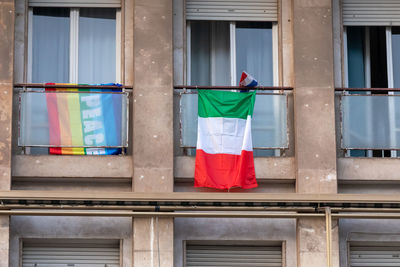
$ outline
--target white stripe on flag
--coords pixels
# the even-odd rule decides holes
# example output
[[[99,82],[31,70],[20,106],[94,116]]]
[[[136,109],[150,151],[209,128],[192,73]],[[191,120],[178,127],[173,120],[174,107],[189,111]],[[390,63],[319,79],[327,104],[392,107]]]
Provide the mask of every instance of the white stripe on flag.
[[[242,150],[253,151],[251,135],[251,116],[247,116],[247,120],[235,118],[213,117],[204,118],[199,116],[198,121],[198,128],[197,149],[201,149],[205,152],[211,154],[229,154],[240,155]]]

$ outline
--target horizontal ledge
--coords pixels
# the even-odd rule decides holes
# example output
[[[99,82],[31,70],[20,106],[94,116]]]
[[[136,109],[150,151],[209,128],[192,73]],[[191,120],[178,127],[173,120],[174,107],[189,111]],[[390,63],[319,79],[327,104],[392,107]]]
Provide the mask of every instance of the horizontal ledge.
[[[64,191],[50,191],[28,190],[13,190],[11,191],[0,191],[0,200],[25,200],[29,201],[39,200],[52,201],[50,200],[65,201],[101,201],[116,202],[120,201],[133,202],[186,202],[184,203],[195,202],[211,203],[213,202],[236,203],[250,202],[259,203],[265,202],[272,203],[370,203],[400,203],[400,194],[310,194],[288,193],[235,193],[231,192],[221,193],[209,193],[177,192],[165,193],[119,192],[86,192]]]
[[[400,182],[400,158],[338,158],[338,181],[342,183],[357,182]]]
[[[12,177],[47,178],[114,178],[131,178],[133,174],[132,167],[132,156],[66,156],[44,155],[19,155],[13,156],[12,163]]]
[[[261,181],[279,181],[294,182],[295,178],[295,166],[293,157],[255,157],[254,159],[256,175],[257,179]],[[185,156],[175,157],[174,174],[175,178],[181,181],[192,180],[194,176],[195,157]]]
[[[102,217],[165,217],[169,218],[178,217],[186,217],[209,218],[291,218],[314,217],[325,217],[325,214],[321,213],[297,213],[291,212],[287,213],[261,212],[228,212],[224,211],[220,212],[152,212],[117,211],[68,211],[46,210],[0,210],[0,215],[25,216],[79,216]]]

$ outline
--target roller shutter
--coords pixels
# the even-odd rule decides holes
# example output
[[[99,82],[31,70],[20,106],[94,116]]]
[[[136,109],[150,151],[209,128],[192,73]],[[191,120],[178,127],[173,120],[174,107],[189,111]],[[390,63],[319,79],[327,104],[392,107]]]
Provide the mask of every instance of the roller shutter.
[[[396,0],[342,0],[342,16],[344,25],[352,25],[357,26],[370,25],[381,26],[400,25],[400,1]]]
[[[60,243],[43,242],[39,243],[23,243],[22,262],[22,267],[120,267],[120,258],[119,241],[115,242],[97,243],[93,242],[87,243],[76,242]]]
[[[350,267],[387,267],[400,266],[400,246],[350,246]]]
[[[186,19],[191,20],[212,20],[235,21],[277,21],[277,15],[278,5],[277,0],[186,0]]]
[[[250,267],[260,266],[267,267],[282,267],[282,251],[281,246],[247,246],[225,245],[187,245],[186,250],[186,267],[213,266],[224,266],[229,267],[233,266]]]
[[[121,0],[29,0],[29,6],[34,7],[41,7],[45,6],[50,7],[101,7],[120,8],[121,6]]]

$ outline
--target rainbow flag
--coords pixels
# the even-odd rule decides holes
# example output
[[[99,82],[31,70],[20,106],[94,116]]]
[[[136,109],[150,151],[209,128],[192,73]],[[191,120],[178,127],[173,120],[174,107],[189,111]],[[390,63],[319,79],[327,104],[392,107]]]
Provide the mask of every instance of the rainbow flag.
[[[104,146],[114,147],[122,145],[121,137],[122,125],[121,119],[122,111],[122,94],[114,94],[96,93],[101,90],[95,89],[46,88],[46,101],[48,113],[49,131],[49,144],[53,146],[75,146],[73,147],[49,147],[49,154],[68,155],[106,155],[121,154],[122,148],[98,148]],[[102,92],[107,91],[122,91],[119,89],[103,89]],[[86,93],[72,93],[75,91],[90,91]],[[54,93],[54,91],[68,91],[65,93]],[[57,85],[54,83],[48,83],[45,85]],[[101,84],[104,85],[120,85],[118,84]],[[84,148],[83,146],[90,146]]]

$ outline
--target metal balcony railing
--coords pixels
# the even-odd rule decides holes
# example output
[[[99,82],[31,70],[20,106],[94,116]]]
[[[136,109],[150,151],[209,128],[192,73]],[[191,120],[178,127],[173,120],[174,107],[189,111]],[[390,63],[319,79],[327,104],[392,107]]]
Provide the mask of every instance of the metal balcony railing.
[[[336,88],[335,90],[338,94],[340,110],[341,138],[341,148],[345,150],[400,150],[400,88]]]
[[[198,115],[197,104],[197,89],[214,90],[258,90],[257,94],[252,123],[252,133],[254,149],[278,149],[283,150],[288,149],[289,145],[288,130],[288,94],[294,88],[288,87],[263,87],[247,88],[236,86],[196,86],[174,85],[175,92],[179,97],[180,138],[180,145],[184,148],[195,148],[197,140],[197,121]]]
[[[19,96],[19,128],[18,145],[22,147],[48,147],[71,148],[123,148],[128,146],[128,119],[129,101],[128,95],[132,88],[128,86],[102,85],[88,85],[54,84],[50,85],[42,84],[15,84],[14,86]]]

